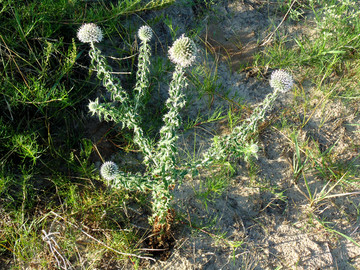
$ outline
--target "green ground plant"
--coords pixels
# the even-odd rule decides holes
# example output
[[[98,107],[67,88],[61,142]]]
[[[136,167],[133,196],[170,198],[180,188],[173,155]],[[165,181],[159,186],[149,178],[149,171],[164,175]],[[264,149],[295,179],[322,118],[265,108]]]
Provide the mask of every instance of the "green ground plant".
[[[177,39],[169,50],[169,59],[176,65],[172,76],[172,80],[169,85],[169,96],[165,103],[168,111],[163,117],[163,125],[159,132],[160,137],[156,145],[151,138],[146,137],[141,124],[141,116],[138,109],[145,106],[142,101],[142,97],[147,90],[150,60],[150,48],[149,43],[153,35],[151,27],[142,26],[137,33],[141,41],[139,52],[137,78],[132,97],[122,88],[120,80],[112,75],[112,69],[107,63],[100,50],[94,44],[101,42],[103,38],[102,30],[96,24],[90,23],[82,25],[78,31],[78,39],[90,45],[89,54],[91,58],[93,68],[97,71],[97,75],[112,98],[100,103],[99,98],[89,103],[89,111],[93,114],[106,121],[113,121],[133,131],[135,136],[133,140],[145,157],[143,161],[147,171],[144,175],[122,172],[114,162],[108,161],[103,164],[100,170],[101,176],[107,181],[110,186],[144,192],[148,190],[152,192],[152,215],[149,220],[153,227],[153,232],[161,246],[170,231],[173,215],[171,204],[172,197],[171,191],[181,180],[184,176],[200,166],[207,167],[216,162],[226,162],[232,154],[237,158],[244,158],[246,162],[253,156],[257,157],[258,148],[254,141],[249,143],[249,136],[256,132],[258,122],[264,119],[266,113],[273,105],[279,93],[285,93],[293,87],[293,79],[287,72],[280,70],[273,72],[270,83],[274,91],[266,97],[262,105],[255,109],[251,117],[240,125],[234,128],[231,134],[214,139],[214,143],[202,158],[189,165],[188,169],[180,169],[175,165],[178,158],[177,141],[178,137],[177,132],[181,124],[180,111],[185,105],[185,99],[182,89],[186,86],[185,75],[185,69],[193,64],[196,58],[197,50],[195,43],[190,39],[183,35]]]

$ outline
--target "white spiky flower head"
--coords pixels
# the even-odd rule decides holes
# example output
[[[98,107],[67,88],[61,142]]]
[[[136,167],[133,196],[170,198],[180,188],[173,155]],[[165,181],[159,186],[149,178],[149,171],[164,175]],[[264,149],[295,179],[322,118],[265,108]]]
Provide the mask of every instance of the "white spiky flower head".
[[[88,108],[91,114],[94,115],[97,111],[99,104],[99,100],[97,97],[95,101],[90,101],[88,105]]]
[[[118,167],[115,163],[111,161],[106,161],[108,162],[103,163],[100,169],[100,174],[105,180],[110,181],[116,179],[118,175]]]
[[[284,93],[290,90],[293,86],[294,82],[292,77],[290,74],[283,70],[277,70],[272,72],[270,80],[270,86],[276,90],[280,91],[280,92]]]
[[[141,41],[145,42],[149,42],[151,39],[153,35],[152,29],[149,26],[145,25],[141,27],[140,27],[138,31],[138,35]]]
[[[169,59],[174,63],[183,67],[187,67],[192,65],[196,58],[197,50],[195,43],[189,38],[187,37],[183,34],[182,36],[177,39],[169,50]]]
[[[84,43],[89,43],[93,42],[96,43],[101,42],[103,38],[103,34],[101,28],[95,24],[93,23],[87,23],[85,24],[84,24],[78,29],[77,36],[80,41]]]

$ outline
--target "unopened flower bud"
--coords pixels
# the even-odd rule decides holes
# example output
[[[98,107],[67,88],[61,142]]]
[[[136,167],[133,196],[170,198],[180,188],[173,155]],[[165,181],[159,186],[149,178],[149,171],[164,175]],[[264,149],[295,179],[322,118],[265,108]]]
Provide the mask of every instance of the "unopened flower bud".
[[[89,110],[92,115],[96,114],[98,106],[99,106],[99,101],[97,97],[95,101],[90,101],[88,105]]]
[[[249,153],[251,153],[251,154],[256,156],[258,151],[259,151],[259,149],[258,145],[254,144],[251,144],[248,149]]]

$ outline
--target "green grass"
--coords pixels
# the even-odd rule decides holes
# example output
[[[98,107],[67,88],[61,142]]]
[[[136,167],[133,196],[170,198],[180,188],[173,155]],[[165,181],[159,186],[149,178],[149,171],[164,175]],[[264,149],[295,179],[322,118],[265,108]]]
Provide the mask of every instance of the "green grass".
[[[207,211],[208,207],[208,203],[213,202],[223,194],[224,194],[230,183],[231,172],[228,168],[224,166],[220,171],[213,174],[200,181],[198,189],[195,189],[194,192],[196,197],[200,202],[204,204]]]
[[[320,1],[303,1],[302,9],[312,13],[315,18],[315,29],[314,23],[307,25],[309,34],[305,32],[300,35],[292,37],[281,35],[281,27],[275,35],[272,45],[267,47],[265,51],[258,54],[256,58],[259,66],[277,67],[280,68],[301,69],[307,77],[311,77],[313,82],[320,87],[324,81],[325,78],[331,75],[350,77],[354,76],[354,72],[358,73],[358,67],[356,61],[360,44],[358,37],[360,25],[359,12],[357,11],[355,2]],[[350,73],[346,71],[353,69]],[[351,91],[355,91],[354,87]]]

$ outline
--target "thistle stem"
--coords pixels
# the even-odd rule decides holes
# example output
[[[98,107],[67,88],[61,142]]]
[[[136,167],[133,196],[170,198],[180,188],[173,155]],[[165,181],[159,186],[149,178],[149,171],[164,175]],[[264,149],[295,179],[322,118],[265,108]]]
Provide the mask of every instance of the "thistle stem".
[[[204,155],[204,159],[195,166],[195,167],[200,165],[204,166],[208,166],[213,162],[217,160],[227,159],[231,152],[231,148],[237,148],[243,146],[249,137],[256,132],[257,128],[259,122],[264,119],[267,111],[270,110],[275,101],[278,96],[278,91],[276,88],[273,93],[268,94],[260,106],[257,107],[252,114],[249,119],[241,125],[234,128],[231,134],[222,137],[215,141]]]
[[[149,84],[149,78],[148,80],[150,61],[150,48],[149,44],[145,41],[142,41],[141,44],[139,51],[138,64],[138,70],[136,76],[136,84],[134,89],[135,95],[134,99],[136,100],[134,101],[135,107],[135,111],[137,111],[138,107],[142,107],[144,106],[142,102],[141,102],[145,94],[145,91]]]
[[[134,130],[134,141],[145,155],[144,160],[145,165],[150,166],[151,161],[157,165],[156,161],[153,157],[152,150],[152,146],[149,140],[144,136],[144,132],[140,126],[140,116],[134,107],[132,107],[127,93],[121,86],[120,80],[111,74],[112,69],[107,64],[104,56],[101,55],[101,51],[94,46],[93,42],[90,42],[91,48],[89,53],[92,65],[94,66],[97,72],[97,77],[102,80],[103,84],[110,93],[111,93],[113,101],[117,101],[121,103],[121,107],[116,110],[115,107],[108,111],[108,106],[99,106],[101,109],[100,115],[102,113],[105,117],[108,116],[117,122],[120,121],[124,123],[128,128]]]
[[[161,175],[161,182],[153,189],[153,197],[154,201],[153,206],[153,219],[157,217],[160,223],[166,223],[166,218],[172,197],[169,191],[171,186],[175,184],[176,180],[174,176],[175,168],[175,158],[177,154],[177,148],[176,143],[178,138],[177,131],[179,128],[181,123],[180,110],[184,107],[185,103],[184,96],[181,92],[181,90],[185,85],[184,69],[180,65],[176,65],[169,88],[169,96],[166,102],[166,107],[168,108],[168,112],[163,117],[164,125],[160,131],[160,139],[157,146],[156,156],[155,157],[159,164],[154,168],[153,173]]]

